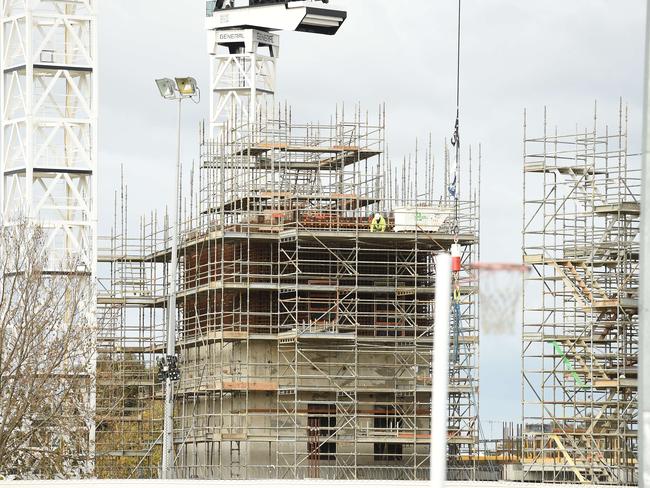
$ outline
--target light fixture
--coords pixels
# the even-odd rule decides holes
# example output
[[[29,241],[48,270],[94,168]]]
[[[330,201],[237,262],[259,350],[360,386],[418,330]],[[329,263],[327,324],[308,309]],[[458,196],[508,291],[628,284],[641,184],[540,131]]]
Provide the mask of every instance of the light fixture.
[[[176,78],[176,84],[178,88],[179,93],[184,97],[192,97],[198,94],[198,85],[195,79],[191,77],[184,77],[182,78]]]
[[[156,83],[160,92],[161,96],[166,99],[174,99],[176,90],[176,84],[173,79],[166,78],[161,79],[157,79]]]

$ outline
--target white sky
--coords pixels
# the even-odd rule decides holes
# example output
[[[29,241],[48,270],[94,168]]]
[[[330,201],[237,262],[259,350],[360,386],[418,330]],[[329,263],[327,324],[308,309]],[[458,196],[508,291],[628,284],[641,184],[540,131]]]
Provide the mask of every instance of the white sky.
[[[645,2],[641,0],[463,0],[462,135],[464,144],[483,144],[482,226],[482,261],[521,261],[522,123],[524,107],[529,111],[529,135],[541,131],[543,106],[549,106],[549,123],[565,130],[592,125],[594,103],[597,99],[601,119],[615,125],[619,96],[630,105],[631,151],[638,151],[641,115]],[[388,117],[387,140],[392,158],[414,151],[415,138],[423,139],[431,131],[437,156],[442,157],[443,140],[451,134],[455,113],[456,0],[332,0],[331,5],[348,9],[348,19],[337,36],[327,37],[297,33],[283,33],[278,85],[279,99],[292,103],[294,118],[304,121],[328,120],[337,103],[360,104],[372,112],[385,101]],[[175,106],[160,99],[153,80],[162,76],[194,75],[207,92],[208,68],[204,27],[205,0],[106,0],[100,2],[100,142],[99,198],[100,232],[106,234],[112,223],[114,190],[118,188],[120,165],[124,165],[131,221],[171,201],[175,151]],[[520,416],[520,341],[519,337],[482,337],[481,358],[481,418],[487,420],[518,420]],[[187,164],[198,157],[198,123],[207,116],[207,103],[184,105],[183,157]]]

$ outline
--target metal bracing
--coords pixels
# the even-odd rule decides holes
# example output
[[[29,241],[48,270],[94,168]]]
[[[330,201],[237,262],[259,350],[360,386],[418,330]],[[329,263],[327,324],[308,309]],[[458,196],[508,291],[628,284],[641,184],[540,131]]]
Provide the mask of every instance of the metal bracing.
[[[96,206],[97,118],[96,49],[95,2],[91,0],[78,1],[4,0],[2,4],[2,101],[2,218],[7,225],[23,216],[39,223],[48,230],[47,250],[52,268],[58,269],[72,257],[94,275],[95,265]]]
[[[209,0],[207,4],[206,28],[208,35],[208,53],[211,58],[210,91],[210,133],[212,138],[217,139],[222,135],[224,130],[236,130],[235,120],[240,116],[249,124],[256,124],[266,120],[269,113],[273,112],[276,78],[276,65],[279,54],[279,31],[300,31],[315,34],[334,35],[345,21],[346,12],[331,9],[324,5],[317,5],[270,2],[233,7],[235,3],[214,2]]]
[[[97,323],[95,298],[96,258],[97,77],[96,0],[1,0],[0,5],[0,65],[2,72],[0,79],[0,171],[2,180],[0,187],[0,225],[16,225],[23,221],[40,226],[46,234],[43,251],[47,273],[72,273],[86,277],[90,296],[88,300],[74,306],[81,306],[83,322],[79,327],[94,329]],[[94,466],[95,442],[95,425],[91,419],[88,426],[87,444],[75,447],[87,458],[86,471],[92,473]],[[93,412],[95,407],[94,360],[86,373],[90,379],[82,388],[85,400]]]
[[[251,122],[265,118],[267,112],[273,110],[275,91],[277,57],[279,53],[279,35],[255,29],[244,29],[240,30],[210,30],[208,37],[210,61],[210,132],[216,139],[238,115]]]
[[[160,471],[163,405],[162,398],[162,386],[157,378],[156,359],[164,353],[165,321],[167,278],[167,262],[159,257],[169,239],[169,226],[166,218],[161,221],[154,213],[147,219],[141,219],[138,232],[129,234],[127,227],[127,190],[123,185],[115,202],[115,224],[109,236],[100,238],[98,257],[99,292],[98,297],[98,319],[103,325],[98,338],[97,381],[97,458],[96,475],[103,478],[155,478],[160,476]]]
[[[382,159],[383,123],[373,126],[356,113],[353,121],[324,125],[298,125],[283,117],[250,124],[245,114],[238,114],[241,125],[218,140],[206,139],[199,185],[202,191],[195,223],[187,222],[188,238],[183,247],[184,278],[180,286],[181,308],[181,372],[177,408],[184,413],[178,421],[179,476],[246,478],[332,478],[345,479],[382,478],[415,479],[428,477],[430,374],[434,268],[433,255],[453,241],[448,223],[433,231],[370,233],[368,220],[378,210],[391,219],[394,205],[434,207],[446,215],[445,204],[433,198],[432,175],[426,172],[425,196],[417,201],[417,191],[403,183],[398,190],[386,181],[388,163]],[[450,477],[472,477],[471,455],[477,442],[476,398],[477,338],[473,291],[469,286],[463,301],[464,315],[450,344],[454,355],[450,393]],[[476,201],[461,201],[461,232],[466,264],[472,261],[476,247]],[[198,405],[204,416],[189,415],[190,405]],[[389,191],[400,198],[392,201],[387,198]]]
[[[525,280],[523,323],[523,473],[525,481],[572,481],[597,484],[632,484],[637,482],[637,438],[638,410],[637,397],[640,177],[638,160],[627,153],[627,110],[622,108],[616,130],[600,129],[594,116],[594,128],[565,135],[549,131],[545,118],[543,137],[525,137],[523,258],[534,270]]]
[[[383,158],[383,114],[374,125],[358,112],[348,121],[341,112],[330,125],[292,123],[287,112],[253,125],[240,113],[239,126],[216,139],[203,139],[201,167],[189,207],[181,221],[177,351],[181,376],[176,388],[174,441],[177,477],[242,479],[249,478],[425,479],[429,470],[431,360],[435,273],[433,255],[453,243],[448,200],[435,197],[432,168],[425,171],[418,191],[400,183],[399,189],[387,179],[401,173]],[[143,345],[144,377],[155,381],[140,383],[136,417],[144,433],[136,442],[108,453],[104,466],[127,465],[135,477],[150,474],[160,450],[154,428],[160,392],[152,364],[156,355],[162,354],[162,327],[170,251],[167,225],[143,229],[139,250],[114,249],[105,256],[117,272],[103,302],[126,312],[116,322],[118,344],[133,336]],[[449,434],[450,478],[475,477],[472,455],[477,451],[478,342],[475,287],[465,286],[463,290],[462,316],[450,340]],[[477,202],[469,179],[465,180],[469,199],[460,201],[460,237],[466,265],[477,258]],[[427,209],[442,216],[438,227],[422,229],[415,225],[397,233],[394,228],[395,208]],[[369,219],[376,212],[382,212],[389,222],[387,232],[370,232]],[[123,322],[131,309],[138,311],[137,331]],[[144,291],[136,287],[143,281],[123,279],[124,273],[146,278]],[[120,281],[135,290],[117,290]],[[116,235],[107,242],[121,242]],[[413,165],[402,170],[412,174]]]

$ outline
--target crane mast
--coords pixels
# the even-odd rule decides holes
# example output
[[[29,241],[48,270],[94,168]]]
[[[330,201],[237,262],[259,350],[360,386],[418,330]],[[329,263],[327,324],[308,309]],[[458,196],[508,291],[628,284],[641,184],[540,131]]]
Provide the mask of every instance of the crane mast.
[[[97,117],[98,97],[97,72],[97,0],[72,1],[68,0],[0,0],[1,48],[0,104],[2,108],[0,143],[2,155],[0,159],[0,226],[17,226],[23,222],[41,228],[45,237],[40,249],[44,276],[73,275],[80,278],[80,287],[89,291],[79,305],[79,326],[94,327],[97,321],[95,303],[96,288],[97,166]],[[88,473],[92,471],[95,436],[94,420],[88,420],[85,446],[77,446],[86,459]],[[95,409],[94,363],[86,373],[90,380],[86,400],[91,411]]]
[[[234,1],[219,1],[209,0],[207,4],[206,28],[208,32],[208,52],[210,56],[210,127],[212,137],[216,137],[235,117],[239,120],[251,122],[257,119],[264,119],[268,110],[272,110],[275,98],[277,65],[280,49],[280,31],[296,31],[334,36],[346,19],[346,12],[323,7],[322,2],[308,1],[289,1],[281,3],[267,0],[252,0],[245,6],[236,6]]]

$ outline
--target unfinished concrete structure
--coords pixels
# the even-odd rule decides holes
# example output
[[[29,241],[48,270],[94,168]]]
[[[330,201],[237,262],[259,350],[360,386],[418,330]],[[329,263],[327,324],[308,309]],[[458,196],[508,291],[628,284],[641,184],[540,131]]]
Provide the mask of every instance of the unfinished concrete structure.
[[[155,372],[155,360],[164,354],[165,310],[171,278],[178,284],[176,349],[181,379],[176,383],[173,437],[175,476],[190,478],[255,478],[420,479],[428,477],[434,268],[433,255],[459,240],[466,265],[478,256],[478,220],[477,169],[464,164],[457,201],[449,196],[450,168],[446,159],[434,181],[432,150],[396,168],[384,156],[384,109],[373,124],[357,110],[351,117],[338,112],[328,124],[294,124],[289,109],[277,110],[274,101],[279,38],[275,31],[290,30],[333,35],[345,20],[346,13],[311,4],[242,5],[207,2],[208,52],[211,60],[210,117],[202,138],[202,160],[181,205],[178,273],[171,271],[170,223],[154,216],[142,222],[138,238],[132,239],[123,227],[106,240],[101,256],[105,290],[99,304],[110,326],[103,343],[102,370],[106,383],[101,404],[105,416],[98,442],[103,467],[120,470],[123,476],[156,476],[160,454],[162,389]],[[453,324],[449,422],[450,477],[473,478],[477,436],[478,334],[475,285],[469,278],[461,290],[460,312]],[[387,219],[387,228],[371,233],[370,219],[379,212]],[[124,198],[117,222],[126,220]]]
[[[434,187],[447,188],[448,170],[435,182],[431,152],[397,170],[383,156],[383,113],[373,125],[358,111],[349,120],[338,114],[329,125],[295,124],[286,110],[256,124],[241,124],[215,140],[203,136],[201,170],[190,186],[181,225],[177,347],[181,377],[176,386],[174,435],[176,476],[188,478],[248,478],[425,479],[428,475],[430,379],[435,272],[432,255],[454,242],[454,202],[448,197],[434,198]],[[113,321],[105,342],[105,378],[114,388],[105,390],[106,423],[98,442],[102,466],[122,467],[123,476],[156,476],[159,457],[161,391],[155,375],[155,360],[163,351],[169,233],[165,222],[157,232],[153,216],[135,240],[115,232],[100,255],[111,275],[99,304]],[[473,477],[477,437],[478,340],[475,287],[469,284],[463,287],[462,315],[452,328],[449,442],[451,478]],[[458,210],[459,237],[465,264],[477,258],[478,206],[476,179],[479,170],[466,164]],[[388,220],[386,232],[370,232],[370,219],[378,211]]]
[[[524,262],[532,266],[533,272],[527,276],[524,290],[523,335],[523,479],[539,481],[572,481],[597,484],[635,484],[637,480],[637,396],[640,162],[628,152],[627,111],[622,108],[616,128],[600,127],[595,116],[593,128],[564,135],[548,128],[545,114],[543,134],[539,137],[525,137],[524,190],[525,203],[523,237]]]

